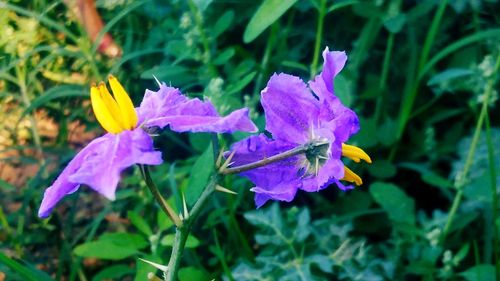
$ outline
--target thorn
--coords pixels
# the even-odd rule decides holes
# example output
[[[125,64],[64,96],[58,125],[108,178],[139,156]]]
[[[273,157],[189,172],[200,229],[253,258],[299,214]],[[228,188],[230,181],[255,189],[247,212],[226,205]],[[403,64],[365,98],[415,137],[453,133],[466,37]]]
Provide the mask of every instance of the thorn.
[[[189,218],[189,212],[187,206],[187,205],[184,194],[182,191],[183,210],[184,220]]]
[[[159,87],[161,87],[161,83],[154,74],[153,76],[154,78]]]
[[[321,141],[317,141],[313,142],[313,145],[317,147],[317,146],[321,146],[327,144],[331,143],[330,142],[325,140],[319,140]]]
[[[222,192],[236,195],[237,193],[233,191],[219,185],[216,185],[215,188],[215,190]]]
[[[163,271],[161,272],[166,272],[168,270],[168,266],[166,266],[153,262],[140,258],[138,259],[158,269],[159,270]]]
[[[315,158],[315,176],[317,176],[319,171],[319,158]]]
[[[230,155],[227,158],[220,168],[219,167],[219,172],[221,172],[225,170],[228,166],[234,163],[235,162],[231,162],[232,159],[236,152],[237,151],[232,151]]]
[[[216,168],[219,169],[222,161],[223,155],[223,150],[221,150],[217,158],[215,165]]]

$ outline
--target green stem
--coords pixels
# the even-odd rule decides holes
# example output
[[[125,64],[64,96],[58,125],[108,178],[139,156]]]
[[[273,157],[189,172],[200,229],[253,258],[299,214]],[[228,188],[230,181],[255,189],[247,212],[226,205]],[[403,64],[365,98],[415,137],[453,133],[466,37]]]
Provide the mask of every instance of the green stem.
[[[443,16],[448,0],[442,0],[434,16],[430,27],[426,37],[424,43],[420,57],[416,74],[415,78],[411,84],[411,88],[407,91],[405,89],[405,94],[401,104],[397,137],[399,141],[400,140],[405,130],[408,121],[410,117],[414,102],[418,93],[419,83],[419,79],[424,70],[426,64],[429,56],[430,50],[433,44],[438,31],[439,26]]]
[[[448,0],[441,0],[438,8],[431,24],[431,26],[427,35],[425,39],[419,63],[419,71],[420,73],[424,66],[427,61],[430,51],[431,48],[438,31],[439,26],[445,10]]]
[[[276,41],[276,35],[278,30],[278,26],[279,22],[275,22],[271,27],[271,28],[262,59],[260,64],[260,68],[259,73],[256,80],[254,91],[254,95],[255,99],[252,102],[254,108],[257,107],[260,102],[260,92],[262,88],[264,77],[266,75],[270,57]]]
[[[487,84],[485,90],[484,98],[482,106],[475,130],[468,153],[466,161],[463,170],[457,177],[454,184],[457,191],[450,210],[446,224],[441,235],[440,239],[441,245],[445,240],[449,232],[461,201],[463,196],[463,188],[466,183],[466,179],[473,162],[475,152],[480,135],[482,126],[484,121],[486,117],[489,100],[491,94],[493,90],[494,79],[490,79]],[[495,66],[495,72],[498,71],[500,64],[500,55],[498,55],[497,60]]]
[[[313,150],[315,147],[325,145],[325,142],[314,142],[303,145],[294,148],[261,160],[247,164],[231,168],[225,168],[220,171],[221,174],[226,175],[231,174],[235,174],[250,170],[265,166],[275,162],[279,161]]]
[[[388,75],[389,67],[391,62],[391,58],[394,41],[395,34],[391,32],[389,35],[387,42],[387,46],[385,51],[382,72],[379,85],[379,95],[377,101],[376,108],[374,116],[374,120],[378,123],[385,101],[386,94],[385,93]]]
[[[212,60],[210,47],[210,43],[203,27],[203,19],[201,13],[196,5],[193,1],[194,0],[189,0],[187,1],[191,12],[196,24],[197,29],[198,29],[203,47],[204,48],[205,56],[206,61],[205,61],[212,76],[218,76],[217,70],[213,64]]]
[[[317,65],[318,63],[321,44],[322,34],[323,32],[324,18],[326,14],[326,0],[321,0],[318,19],[316,35],[314,50],[313,59],[312,64],[311,62],[310,75],[311,79],[313,79],[316,74],[317,70]]]
[[[168,265],[168,269],[165,275],[165,281],[172,281],[176,280],[178,271],[180,266],[181,259],[187,238],[189,235],[192,226],[194,222],[202,211],[203,207],[206,203],[211,195],[215,191],[215,187],[218,181],[219,177],[216,173],[210,179],[207,185],[191,210],[188,217],[184,220],[182,225],[177,227],[176,230],[171,256]]]
[[[488,150],[489,169],[491,189],[492,203],[492,220],[491,224],[487,224],[488,226],[493,228],[493,254],[495,262],[495,268],[496,272],[497,280],[500,280],[499,248],[498,237],[498,228],[496,224],[498,217],[498,196],[496,182],[497,175],[496,174],[496,165],[494,155],[494,148],[492,139],[490,121],[488,112],[486,112],[486,116],[485,120],[486,126],[486,134]]]
[[[141,173],[150,191],[159,205],[162,209],[177,227],[182,226],[183,223],[180,218],[160,193],[158,188],[152,179],[150,175],[149,169],[147,165],[139,165],[140,167]]]
[[[26,77],[26,72],[24,68],[22,70],[20,66],[16,66],[15,71],[16,69],[16,75],[18,79],[18,84],[20,89],[22,101],[25,107],[25,108],[29,108],[31,104],[27,88]],[[31,130],[33,135],[33,139],[37,150],[37,158],[39,158],[40,166],[43,167],[45,166],[45,159],[43,156],[43,151],[41,139],[37,128],[37,124],[36,120],[32,114],[29,115],[29,120],[31,124]]]

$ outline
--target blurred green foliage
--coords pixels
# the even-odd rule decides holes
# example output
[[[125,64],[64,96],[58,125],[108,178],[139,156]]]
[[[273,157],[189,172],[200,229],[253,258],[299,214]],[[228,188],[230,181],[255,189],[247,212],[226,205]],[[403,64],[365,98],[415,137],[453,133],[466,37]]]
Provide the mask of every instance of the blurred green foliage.
[[[327,45],[332,50],[346,50],[349,62],[335,81],[336,94],[358,113],[362,128],[352,141],[371,155],[375,162],[358,170],[366,185],[349,192],[340,192],[333,186],[318,193],[300,193],[291,204],[269,204],[255,211],[249,182],[236,176],[225,177],[223,185],[239,195],[216,194],[192,232],[179,275],[179,280],[411,280],[495,280],[499,265],[498,229],[500,225],[497,196],[500,176],[498,100],[500,40],[499,2],[494,0],[416,1],[386,0],[362,1],[353,0],[247,1],[195,0],[184,1],[130,0],[95,1],[105,23],[104,27],[123,50],[123,56],[111,59],[98,52],[99,41],[92,43],[64,1],[0,1],[0,193],[0,270],[11,280],[143,280],[156,268],[138,258],[165,265],[168,260],[175,228],[154,202],[136,168],[125,173],[115,202],[109,202],[84,188],[63,201],[48,221],[35,216],[42,195],[67,162],[89,139],[102,133],[92,115],[88,100],[88,86],[112,73],[121,80],[137,105],[146,89],[156,90],[155,77],[193,96],[209,98],[222,114],[245,105],[260,128],[265,128],[258,96],[273,72],[286,72],[308,79],[320,70],[320,51]],[[153,170],[154,180],[175,207],[180,211],[182,190],[190,202],[206,179],[212,160],[208,135],[161,133],[154,143],[163,151],[167,163]],[[225,147],[247,135],[239,133],[219,139]]]

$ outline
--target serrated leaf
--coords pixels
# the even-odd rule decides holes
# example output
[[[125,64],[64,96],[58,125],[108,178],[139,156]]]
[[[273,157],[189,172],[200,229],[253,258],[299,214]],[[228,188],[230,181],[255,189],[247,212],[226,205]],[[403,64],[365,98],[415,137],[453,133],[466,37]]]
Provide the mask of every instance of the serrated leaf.
[[[268,27],[277,20],[290,8],[298,1],[296,0],[264,0],[261,5],[253,16],[245,29],[243,39],[246,44],[252,41],[257,37]]]
[[[412,224],[415,224],[415,204],[413,198],[408,196],[397,186],[393,184],[386,183],[380,182],[376,182],[371,185],[369,189],[375,201],[382,206],[382,207],[387,213],[390,219],[396,222]]]

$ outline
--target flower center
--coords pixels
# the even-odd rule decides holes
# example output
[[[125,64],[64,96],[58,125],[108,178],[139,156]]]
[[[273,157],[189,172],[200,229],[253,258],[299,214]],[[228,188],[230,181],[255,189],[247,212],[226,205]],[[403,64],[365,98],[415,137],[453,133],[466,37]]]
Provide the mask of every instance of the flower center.
[[[110,75],[108,78],[113,94],[112,96],[103,81],[98,86],[94,85],[91,88],[91,101],[93,110],[97,120],[106,131],[110,133],[117,134],[123,131],[134,129],[137,125],[138,121],[138,117],[132,102],[130,98],[119,81],[114,76]]]

